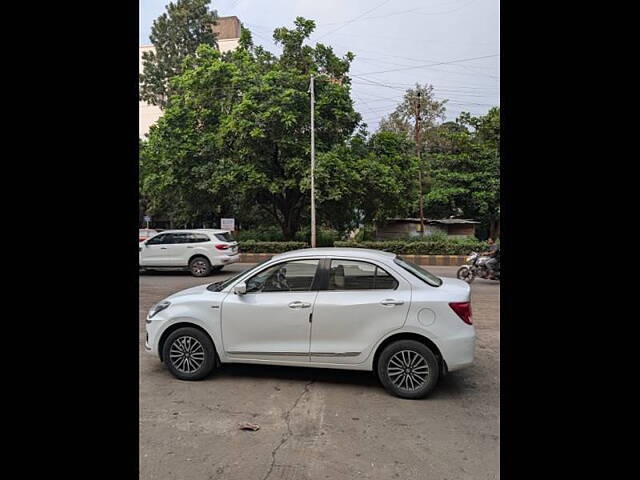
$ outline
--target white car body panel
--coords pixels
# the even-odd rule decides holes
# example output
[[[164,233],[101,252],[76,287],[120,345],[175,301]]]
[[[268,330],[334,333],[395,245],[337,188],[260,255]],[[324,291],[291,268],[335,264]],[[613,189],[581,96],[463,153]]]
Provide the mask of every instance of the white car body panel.
[[[220,292],[212,292],[201,286],[179,292],[167,298],[172,304],[147,321],[147,350],[158,355],[161,334],[176,323],[191,323],[204,329],[212,339],[222,363],[256,363],[361,370],[373,370],[376,351],[385,340],[397,334],[410,333],[422,336],[437,346],[449,372],[471,365],[474,357],[475,327],[463,322],[451,308],[449,302],[470,302],[470,286],[458,279],[444,278],[440,287],[430,286],[394,262],[395,255],[374,250],[323,248],[303,250],[277,255],[252,272],[248,271],[238,276]],[[312,258],[329,258],[365,261],[381,266],[399,282],[397,290],[361,290],[285,292],[267,292],[239,295],[233,293],[233,287],[278,262]],[[308,308],[290,310],[287,305],[294,300],[310,303]],[[386,306],[379,303],[387,299],[402,301],[401,305]],[[314,316],[309,324],[309,313]]]

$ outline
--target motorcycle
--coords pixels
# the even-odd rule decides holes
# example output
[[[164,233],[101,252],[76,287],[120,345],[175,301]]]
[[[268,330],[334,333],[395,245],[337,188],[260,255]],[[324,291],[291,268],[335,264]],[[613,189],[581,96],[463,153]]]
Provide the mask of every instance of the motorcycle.
[[[500,280],[500,272],[491,270],[487,265],[487,263],[492,257],[481,256],[476,252],[472,252],[466,259],[467,264],[460,267],[456,273],[457,278],[471,284],[476,277],[487,279],[491,279]]]

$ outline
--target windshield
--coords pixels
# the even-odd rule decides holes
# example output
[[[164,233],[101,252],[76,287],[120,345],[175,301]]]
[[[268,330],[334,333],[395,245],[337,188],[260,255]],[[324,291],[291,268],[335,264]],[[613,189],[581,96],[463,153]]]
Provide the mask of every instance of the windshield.
[[[269,260],[264,261],[259,263],[252,268],[238,273],[235,275],[223,281],[216,282],[211,284],[207,287],[208,291],[217,292],[221,291],[232,283],[238,278],[248,272],[256,269]]]
[[[434,275],[421,267],[398,256],[394,260],[394,262],[426,283],[434,287],[438,287],[444,283],[442,279]]]

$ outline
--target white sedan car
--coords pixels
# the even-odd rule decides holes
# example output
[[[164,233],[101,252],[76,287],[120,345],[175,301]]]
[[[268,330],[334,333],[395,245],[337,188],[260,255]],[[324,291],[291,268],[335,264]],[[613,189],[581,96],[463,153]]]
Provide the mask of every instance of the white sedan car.
[[[365,249],[317,248],[284,253],[224,281],[192,288],[173,294],[151,308],[146,319],[146,350],[159,356],[173,375],[182,380],[200,380],[223,363],[246,363],[374,371],[385,388],[394,395],[406,398],[422,398],[430,392],[442,374],[471,365],[474,357],[475,332],[471,317],[470,288],[467,283],[453,278],[439,278],[420,267],[391,253]]]

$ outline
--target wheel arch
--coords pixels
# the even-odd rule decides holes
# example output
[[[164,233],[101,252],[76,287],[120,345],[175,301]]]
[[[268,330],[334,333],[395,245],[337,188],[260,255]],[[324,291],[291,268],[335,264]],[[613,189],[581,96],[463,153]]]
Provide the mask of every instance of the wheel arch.
[[[377,364],[379,357],[384,349],[390,344],[396,341],[403,340],[414,340],[424,344],[426,346],[434,353],[440,364],[442,374],[447,374],[447,366],[439,347],[432,340],[425,336],[418,333],[410,332],[401,332],[399,333],[393,334],[386,338],[377,346],[372,363],[372,370],[377,373]]]
[[[189,257],[187,264],[187,266],[189,266],[193,260],[200,257],[206,259],[213,267],[213,264],[209,258],[208,257],[208,256],[203,253],[195,253]]]
[[[216,359],[216,365],[221,364],[218,352],[218,347],[216,344],[216,342],[210,333],[204,328],[198,324],[186,321],[179,321],[168,326],[162,333],[158,342],[158,354],[161,361],[164,361],[163,356],[163,352],[164,344],[169,335],[177,329],[187,327],[196,329],[202,332],[210,339],[214,346],[215,353]]]

